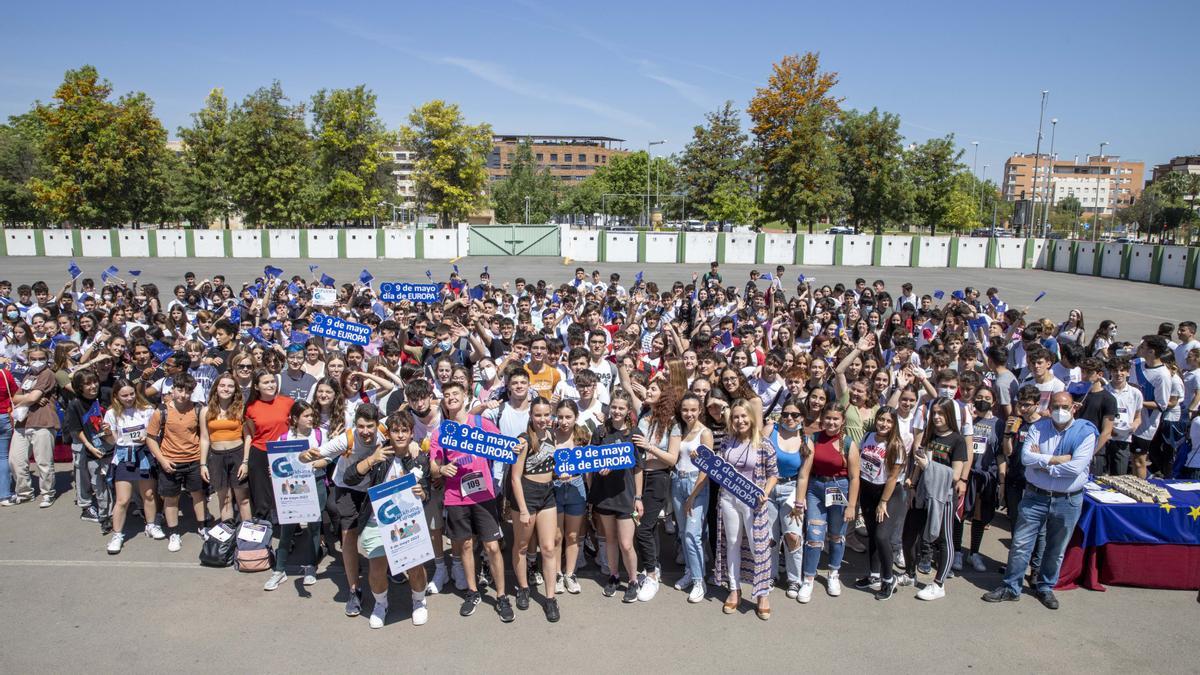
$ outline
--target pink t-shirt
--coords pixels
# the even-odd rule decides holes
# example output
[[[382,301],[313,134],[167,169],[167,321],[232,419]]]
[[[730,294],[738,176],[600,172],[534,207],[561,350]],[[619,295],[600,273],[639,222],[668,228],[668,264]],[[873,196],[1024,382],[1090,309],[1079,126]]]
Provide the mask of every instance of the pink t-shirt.
[[[452,477],[444,477],[444,503],[448,506],[456,506],[485,503],[496,497],[490,462],[482,457],[443,448],[440,442],[440,426],[432,431],[429,449],[431,460],[440,465],[452,463],[458,467],[456,475]],[[500,433],[498,427],[490,421],[479,416],[468,416],[466,426],[477,427],[492,433]]]

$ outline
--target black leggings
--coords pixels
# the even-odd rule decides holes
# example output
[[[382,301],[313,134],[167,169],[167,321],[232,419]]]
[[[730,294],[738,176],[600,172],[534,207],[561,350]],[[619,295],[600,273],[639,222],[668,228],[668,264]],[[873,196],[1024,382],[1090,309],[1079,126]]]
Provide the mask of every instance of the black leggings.
[[[942,515],[943,521],[937,539],[929,543],[932,554],[932,561],[936,570],[935,583],[942,586],[951,568],[954,550],[950,541],[953,531],[954,512],[952,508],[945,508]],[[904,522],[903,535],[903,545],[905,557],[906,573],[911,577],[915,577],[919,542],[924,540],[923,534],[928,516],[927,509],[909,508]]]
[[[903,514],[896,514],[901,501],[900,490],[895,489],[887,505],[888,517],[881,523],[877,521],[876,512],[886,486],[863,481],[860,485],[861,512],[866,525],[868,540],[868,555],[870,574],[880,575],[885,579],[892,579],[894,554],[892,543],[895,529],[904,521]]]
[[[274,495],[267,453],[251,447],[248,468],[248,480],[249,484],[253,517],[258,519],[269,520],[274,523],[273,513],[275,509]]]
[[[656,470],[643,473],[643,489],[642,493],[644,510],[635,532],[635,543],[639,570],[649,574],[654,573],[659,566],[657,528],[660,514],[665,505],[670,494],[670,472],[666,470]]]

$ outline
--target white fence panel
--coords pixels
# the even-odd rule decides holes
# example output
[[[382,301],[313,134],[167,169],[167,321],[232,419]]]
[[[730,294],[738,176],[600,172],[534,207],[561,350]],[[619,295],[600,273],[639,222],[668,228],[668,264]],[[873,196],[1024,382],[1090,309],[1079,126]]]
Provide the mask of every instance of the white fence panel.
[[[1164,285],[1183,286],[1186,280],[1187,256],[1187,247],[1179,246],[1163,246],[1162,264],[1159,283]]]
[[[685,249],[684,262],[692,264],[699,263],[709,263],[716,260],[717,240],[718,234],[714,232],[686,232],[685,237]]]
[[[180,258],[187,257],[186,231],[182,230],[157,230],[154,235],[157,240],[157,253],[158,257]]]
[[[920,242],[919,261],[918,266],[922,268],[944,267],[948,266],[950,249],[950,237],[922,237]]]
[[[682,235],[674,233],[661,233],[647,232],[646,237],[646,245],[645,256],[646,262],[657,263],[673,263],[677,261],[678,243],[677,237]]]
[[[872,266],[874,235],[842,235],[842,264],[850,266]]]
[[[798,235],[794,234],[787,234],[771,233],[762,235],[765,239],[764,246],[764,263],[789,265],[795,262],[795,242]]]
[[[1146,282],[1150,281],[1152,273],[1154,246],[1138,244],[1136,245],[1131,245],[1131,251],[1129,273],[1129,280]]]
[[[726,233],[724,262],[732,264],[754,264],[756,259],[756,241],[758,235],[745,233]]]
[[[803,265],[834,265],[834,243],[836,235],[800,235],[804,237]]]
[[[73,248],[73,239],[71,230],[57,230],[49,229],[42,231],[44,246],[44,252],[46,256],[61,256],[65,257],[74,255]]]
[[[911,261],[911,251],[912,237],[904,236],[882,236],[878,245],[881,249],[879,258],[880,266],[889,267],[908,267]]]

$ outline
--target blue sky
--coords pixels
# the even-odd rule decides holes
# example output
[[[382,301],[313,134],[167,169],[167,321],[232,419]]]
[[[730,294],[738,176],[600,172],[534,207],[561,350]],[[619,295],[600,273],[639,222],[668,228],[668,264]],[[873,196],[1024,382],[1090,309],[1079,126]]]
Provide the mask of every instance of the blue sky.
[[[436,97],[459,103],[471,121],[487,121],[500,133],[598,134],[627,139],[626,148],[641,148],[650,139],[667,139],[666,152],[681,151],[705,113],[730,98],[741,109],[770,74],[771,64],[786,54],[819,51],[824,69],[838,71],[844,106],[898,112],[906,138],[916,141],[952,132],[972,163],[972,140],[980,141],[978,166],[996,179],[1009,153],[1034,150],[1041,89],[1050,90],[1045,143],[1051,116],[1060,118],[1055,148],[1062,158],[1096,151],[1099,141],[1110,141],[1106,152],[1154,165],[1178,154],[1200,154],[1200,60],[1195,35],[1200,6],[1195,0],[983,3],[947,2],[634,2],[620,0],[601,3],[504,0],[489,2],[108,3],[47,1],[9,6],[0,47],[0,116],[26,111],[34,99],[48,99],[65,70],[90,62],[120,91],[147,91],[173,138],[214,86],[236,99],[278,78],[292,100],[307,100],[317,89],[366,84],[378,93],[380,112],[389,126],[398,128],[413,105]]]

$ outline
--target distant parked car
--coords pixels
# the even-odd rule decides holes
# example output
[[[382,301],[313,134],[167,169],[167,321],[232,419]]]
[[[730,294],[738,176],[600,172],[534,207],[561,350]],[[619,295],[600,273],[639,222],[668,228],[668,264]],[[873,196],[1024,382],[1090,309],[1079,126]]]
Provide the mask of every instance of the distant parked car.
[[[857,233],[853,226],[832,226],[827,230],[827,234],[833,234],[852,235]]]

